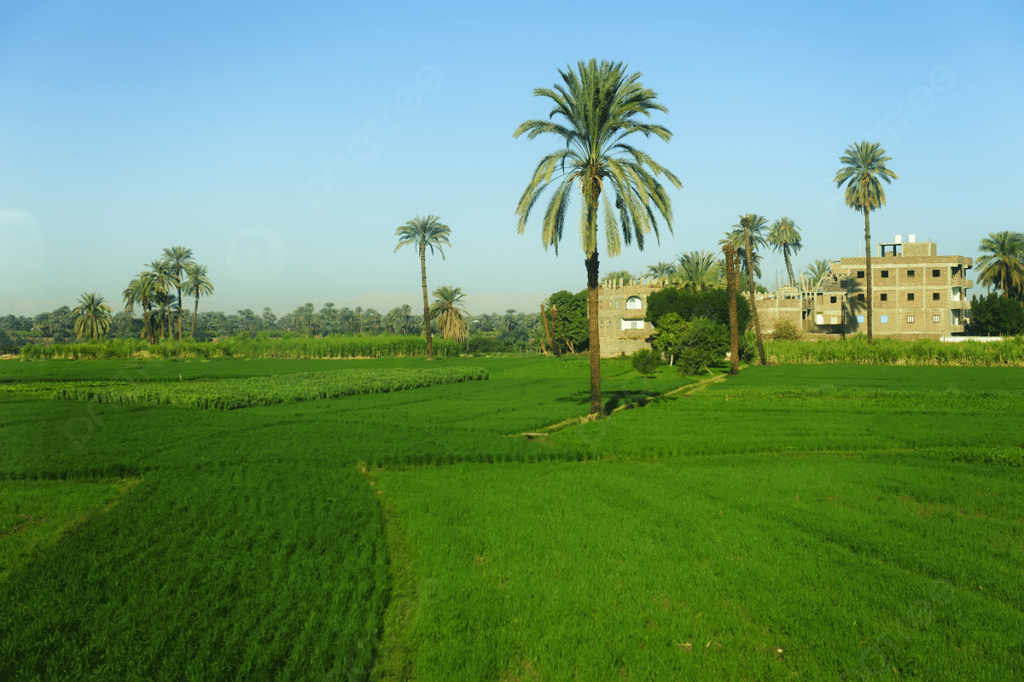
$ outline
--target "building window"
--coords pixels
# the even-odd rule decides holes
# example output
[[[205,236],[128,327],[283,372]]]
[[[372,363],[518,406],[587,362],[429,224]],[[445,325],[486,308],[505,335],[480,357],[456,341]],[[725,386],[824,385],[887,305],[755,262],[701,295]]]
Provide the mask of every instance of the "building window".
[[[882,270],[881,273],[881,277],[884,278],[888,278],[889,276],[889,271],[887,270]]]
[[[941,320],[941,315],[933,315],[932,318],[933,323],[939,323]]]
[[[859,293],[857,299],[859,301],[864,301],[865,299],[865,294],[861,293]]]
[[[907,300],[909,301],[913,301],[915,296],[914,293],[908,293],[907,296]]]
[[[857,314],[856,319],[857,317],[857,323],[860,324],[864,323],[865,319],[864,315]]]
[[[880,323],[885,324],[889,323],[888,322],[888,315],[881,315],[880,318]]]
[[[940,293],[936,292],[932,294],[932,300],[940,300]]]
[[[911,270],[913,269],[907,271],[907,276],[910,277],[914,277],[915,275],[915,270]]]
[[[857,271],[857,278],[862,279],[864,278],[865,274],[865,272],[863,271]]]
[[[932,272],[932,276],[935,277],[940,277],[940,270],[938,269],[933,269]]]
[[[830,298],[830,302],[832,303],[836,303],[837,301],[837,297],[835,296],[831,296]]]
[[[644,329],[644,320],[630,320],[622,319],[621,322],[621,329],[625,330],[630,329]]]
[[[887,293],[881,293],[880,296],[880,300],[883,301],[887,301]]]
[[[640,298],[635,296],[627,299],[626,304],[626,309],[642,309],[642,302]]]
[[[913,323],[914,321],[914,316],[912,315],[908,315],[907,318],[907,322],[909,323]]]

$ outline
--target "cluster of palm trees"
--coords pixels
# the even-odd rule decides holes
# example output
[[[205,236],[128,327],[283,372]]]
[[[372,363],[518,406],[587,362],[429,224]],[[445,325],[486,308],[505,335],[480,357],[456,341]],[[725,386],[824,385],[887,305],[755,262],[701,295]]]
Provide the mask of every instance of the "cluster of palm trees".
[[[199,297],[213,294],[214,288],[207,274],[207,267],[196,263],[191,249],[177,246],[163,249],[163,257],[149,264],[149,270],[145,270],[132,280],[123,292],[125,310],[132,315],[137,304],[143,311],[143,335],[155,344],[158,339],[174,338],[173,321],[177,319],[177,341],[183,340],[183,296],[195,297],[190,338],[194,338],[196,318],[198,314]]]

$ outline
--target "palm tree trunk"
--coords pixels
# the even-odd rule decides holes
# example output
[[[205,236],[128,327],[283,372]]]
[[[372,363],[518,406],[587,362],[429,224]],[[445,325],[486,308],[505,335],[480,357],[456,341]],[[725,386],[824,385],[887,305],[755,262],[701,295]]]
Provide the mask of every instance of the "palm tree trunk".
[[[588,300],[589,351],[590,367],[591,399],[590,414],[603,416],[603,412],[601,400],[600,343],[599,335],[600,331],[599,322],[599,263],[597,249],[585,260],[588,278],[588,284],[587,288]]]
[[[727,243],[724,247],[725,254],[727,291],[729,310],[730,338],[730,374],[735,375],[739,373],[738,363],[739,359],[739,336],[738,323],[737,300],[738,279],[737,274],[737,259],[735,247]]]
[[[183,315],[182,296],[180,286],[178,289],[177,287],[179,308],[178,313],[178,341],[181,342],[182,340],[182,319]],[[180,272],[179,275],[180,278]]]
[[[750,297],[750,305],[754,320],[756,339],[758,348],[760,363],[763,366],[767,364],[759,318],[756,307],[755,294],[755,289],[753,277],[751,245],[749,226],[744,223],[745,253],[747,265],[748,281],[748,285]]]
[[[194,340],[194,332],[196,323],[198,307],[199,300],[199,296],[197,292],[195,303],[194,313],[192,322],[192,326],[190,334],[190,340]]]
[[[788,245],[786,245],[783,250],[785,260],[790,283],[790,286],[794,287],[796,286],[796,282],[793,271],[790,258]]]
[[[542,303],[540,307],[541,311],[541,317],[543,324],[547,347],[551,349],[552,354],[558,356],[552,338],[551,330],[545,308]]]
[[[867,335],[869,345],[873,343],[873,308],[872,285],[873,276],[871,264],[871,248],[869,218],[869,212],[866,208],[864,212],[865,222],[865,243],[866,269],[865,271],[867,283],[866,288],[866,299]]]
[[[425,261],[425,250],[426,244],[421,242],[420,247],[421,268],[424,311],[424,320],[427,345],[428,361],[433,359],[432,352],[432,338],[430,324],[428,294]]]

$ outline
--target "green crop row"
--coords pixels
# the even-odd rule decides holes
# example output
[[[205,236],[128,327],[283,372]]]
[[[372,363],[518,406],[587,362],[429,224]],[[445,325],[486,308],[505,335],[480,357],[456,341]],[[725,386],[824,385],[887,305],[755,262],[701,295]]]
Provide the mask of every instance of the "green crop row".
[[[1024,366],[1024,336],[990,342],[968,341],[953,343],[929,339],[906,341],[882,337],[876,337],[870,345],[864,336],[856,336],[851,338],[814,341],[781,340],[764,342],[769,362],[777,364],[866,364],[911,365],[996,366]]]
[[[80,400],[138,405],[164,405],[205,409],[235,409],[373,393],[387,393],[436,385],[488,379],[487,371],[477,367],[446,367],[430,369],[354,370],[346,372],[308,372],[272,377],[257,377],[236,380],[195,382],[148,382],[140,384],[111,384],[101,388],[94,386],[81,387],[68,385],[53,392],[53,400]]]
[[[427,346],[425,337],[403,336],[331,336],[320,338],[307,337],[282,339],[259,338],[251,339],[244,335],[212,342],[181,341],[166,340],[154,345],[140,339],[117,339],[79,343],[45,345],[26,344],[19,352],[19,358],[25,360],[70,359],[101,359],[197,357],[317,358],[365,358],[427,356]],[[460,343],[440,338],[433,338],[433,354],[439,357],[458,356]]]

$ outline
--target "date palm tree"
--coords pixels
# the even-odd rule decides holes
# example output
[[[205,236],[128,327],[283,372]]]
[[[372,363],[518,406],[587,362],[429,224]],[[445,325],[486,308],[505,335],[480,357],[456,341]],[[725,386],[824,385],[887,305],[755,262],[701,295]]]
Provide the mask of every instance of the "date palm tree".
[[[103,296],[96,293],[84,293],[80,296],[79,304],[72,312],[75,320],[74,325],[76,336],[89,339],[100,338],[108,331],[111,323],[111,307],[105,304]]]
[[[767,242],[777,252],[781,252],[785,260],[790,286],[796,287],[797,285],[792,266],[790,255],[796,255],[802,247],[799,229],[793,220],[787,217],[782,217],[774,222],[771,226],[767,238]]]
[[[167,325],[167,336],[171,336],[170,307],[172,299],[170,292],[174,285],[174,281],[170,263],[165,260],[157,260],[150,264],[154,294],[154,298],[160,308],[160,329],[161,339],[165,338],[164,329],[164,321]]]
[[[675,264],[664,262],[660,262],[655,265],[648,266],[646,275],[658,279],[664,279],[672,277],[676,272],[677,269]]]
[[[723,263],[717,259],[713,253],[705,251],[693,251],[677,254],[678,266],[676,270],[676,278],[682,288],[698,292],[703,292],[720,286],[723,274]]]
[[[761,365],[767,365],[759,317],[756,307],[755,284],[751,273],[754,272],[753,259],[755,252],[755,243],[752,237],[755,233],[760,237],[760,232],[767,223],[765,217],[755,214],[747,214],[740,217],[740,227],[744,236],[744,246],[751,313],[754,321],[756,341]],[[756,273],[760,275],[759,268]],[[762,238],[761,243],[765,243]]]
[[[177,291],[178,316],[178,340],[182,341],[182,326],[183,304],[182,298],[183,276],[188,265],[194,264],[192,249],[179,246],[164,249],[164,259],[169,265],[173,283]]]
[[[1024,233],[1016,232],[1002,231],[990,234],[981,240],[980,250],[984,254],[978,258],[976,264],[979,269],[979,283],[999,289],[1004,297],[1024,298]]]
[[[870,231],[869,213],[880,208],[886,204],[885,193],[880,181],[890,184],[892,179],[898,179],[897,175],[886,166],[887,162],[892,160],[880,146],[880,143],[870,143],[863,141],[849,146],[840,160],[842,166],[837,172],[834,180],[839,188],[846,184],[845,201],[847,205],[857,211],[863,212],[865,224],[866,288],[866,314],[868,343],[873,343],[873,328],[872,313],[873,309]]]
[[[749,277],[752,269],[754,280],[762,278],[760,249],[769,244],[763,232],[767,227],[767,221],[764,217],[753,214],[747,214],[752,218],[748,223],[751,251],[751,257],[747,259],[747,236],[741,215],[741,222],[733,226],[731,231],[725,233],[725,238],[718,243],[722,245],[727,241],[733,245],[736,249],[742,272]]]
[[[830,270],[830,262],[826,259],[820,259],[807,266],[805,273],[809,281],[808,284],[811,289],[815,289],[819,285],[821,281]]]
[[[209,279],[207,275],[207,266],[191,263],[185,265],[185,272],[188,278],[182,286],[182,290],[188,295],[195,297],[195,304],[190,335],[190,339],[194,339],[194,334],[198,312],[199,297],[204,296],[209,296],[214,292],[214,287]]]
[[[414,219],[396,229],[396,234],[400,239],[395,251],[404,246],[411,244],[418,247],[421,265],[422,284],[424,313],[424,322],[427,344],[428,360],[432,360],[432,341],[425,260],[426,250],[429,246],[432,255],[435,248],[439,251],[444,259],[442,245],[451,247],[448,237],[450,233],[450,228],[440,223],[439,218],[433,215],[429,215],[423,218],[417,215]]]
[[[578,187],[581,197],[580,236],[587,273],[591,400],[590,414],[602,416],[598,303],[599,271],[598,248],[598,213],[602,211],[606,250],[612,258],[620,253],[623,240],[628,246],[634,239],[642,251],[647,233],[659,235],[655,209],[662,215],[671,231],[672,213],[670,199],[657,177],[662,175],[678,189],[682,186],[678,178],[648,155],[625,141],[630,134],[654,135],[667,143],[672,133],[662,125],[644,121],[655,111],[667,112],[654,91],[640,84],[641,72],[628,73],[626,64],[592,59],[558,72],[563,82],[551,88],[536,88],[533,95],[550,99],[553,105],[547,119],[532,119],[520,124],[514,132],[515,139],[525,134],[531,140],[542,134],[552,134],[565,144],[541,158],[517,205],[518,231],[522,235],[533,206],[550,186],[555,186],[542,221],[542,244],[555,247],[556,255],[574,187]]]
[[[468,312],[464,306],[463,300],[465,296],[460,287],[443,286],[433,291],[435,300],[430,309],[430,313],[437,322],[439,332],[444,338],[462,342],[467,339],[467,330],[466,319]]]

